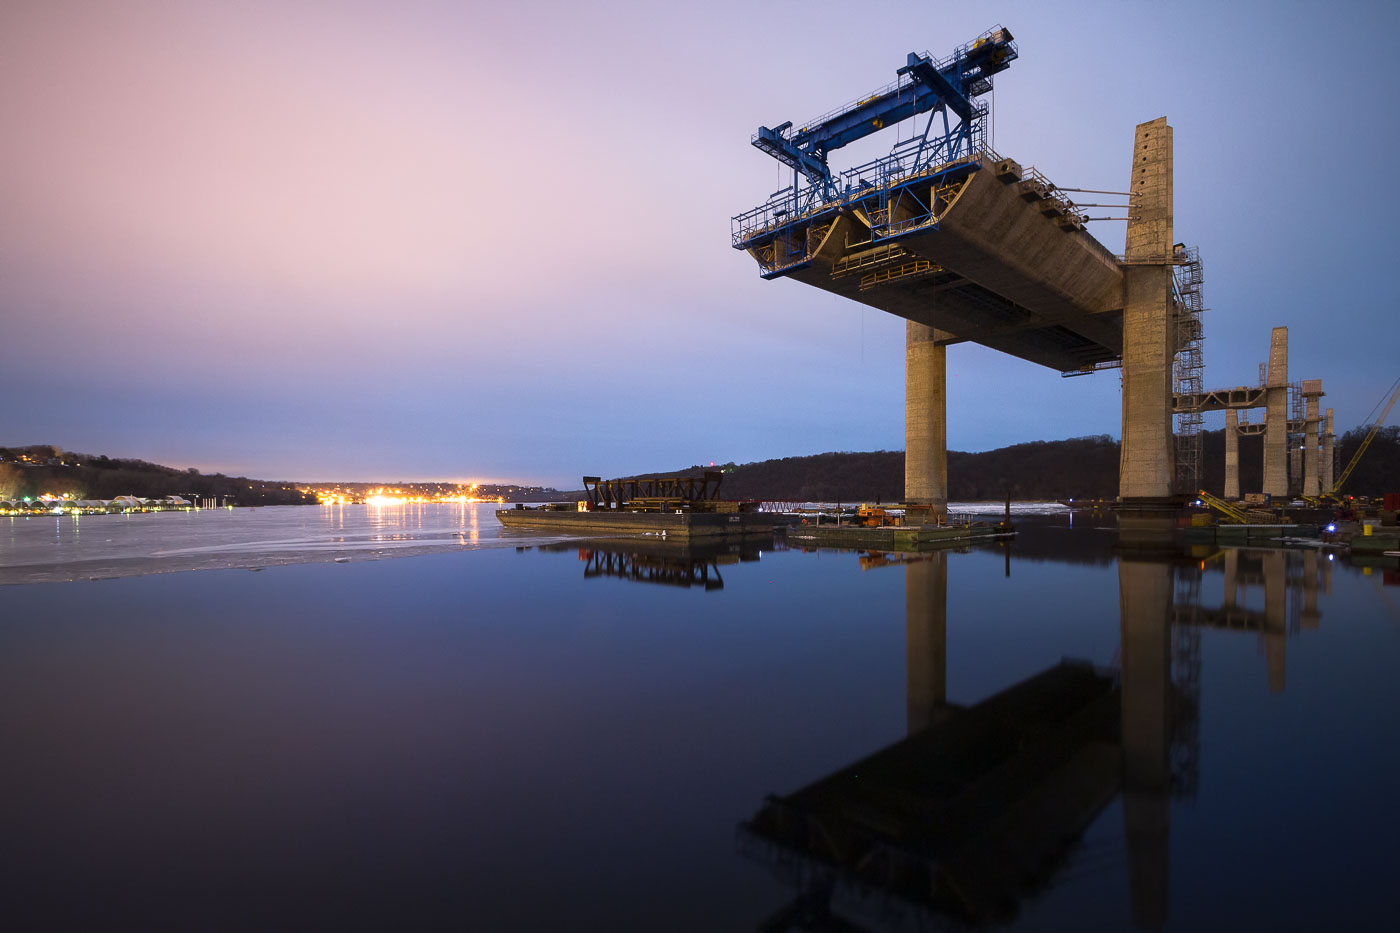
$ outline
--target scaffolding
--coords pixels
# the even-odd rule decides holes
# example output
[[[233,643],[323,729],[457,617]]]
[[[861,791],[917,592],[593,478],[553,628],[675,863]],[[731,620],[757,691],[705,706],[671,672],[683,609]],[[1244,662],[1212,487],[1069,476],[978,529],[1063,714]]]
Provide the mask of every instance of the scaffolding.
[[[1198,395],[1203,391],[1203,274],[1198,248],[1177,246],[1173,273],[1173,322],[1175,326],[1175,354],[1173,362],[1173,388],[1177,396]],[[1185,493],[1200,488],[1201,462],[1201,437],[1204,415],[1199,409],[1176,414],[1176,475],[1177,489]]]
[[[1301,381],[1293,381],[1288,384],[1289,416],[1287,441],[1289,476],[1289,495],[1294,496],[1301,495],[1303,482],[1303,465],[1305,437],[1305,401],[1302,391]]]

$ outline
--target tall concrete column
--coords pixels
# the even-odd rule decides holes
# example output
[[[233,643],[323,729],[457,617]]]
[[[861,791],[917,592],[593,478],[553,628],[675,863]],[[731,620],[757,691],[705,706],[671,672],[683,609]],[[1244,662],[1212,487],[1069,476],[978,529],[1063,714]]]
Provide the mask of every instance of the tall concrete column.
[[[1334,484],[1333,422],[1333,409],[1329,408],[1325,410],[1323,429],[1321,440],[1320,486],[1322,492],[1330,492]]]
[[[906,654],[907,733],[912,735],[933,725],[946,705],[946,680],[947,556],[945,552],[937,552],[929,559],[905,563]]]
[[[946,416],[946,347],[933,342],[942,334],[933,328],[910,321],[906,329],[906,412],[905,501],[911,504],[933,505],[941,522],[946,517],[947,495]]]
[[[1239,449],[1238,412],[1234,409],[1226,409],[1224,499],[1240,499],[1239,476]]]
[[[1174,473],[1174,444],[1171,415],[1172,363],[1175,349],[1171,315],[1171,268],[1168,262],[1173,250],[1173,163],[1172,130],[1164,117],[1137,126],[1130,184],[1132,200],[1126,238],[1124,276],[1122,442],[1120,457],[1120,497],[1123,501],[1171,496]]]
[[[1302,385],[1302,393],[1305,399],[1305,436],[1302,492],[1303,496],[1318,496],[1320,492],[1319,483],[1319,399],[1322,395],[1320,380],[1303,380]]]
[[[1288,327],[1275,327],[1272,332],[1265,397],[1266,403],[1266,418],[1263,461],[1263,493],[1283,499],[1289,495],[1288,474],[1288,414],[1287,410],[1288,378]]]
[[[1166,922],[1169,887],[1169,817],[1171,715],[1170,710],[1171,684],[1170,615],[1173,597],[1172,568],[1166,563],[1119,559],[1121,646],[1121,728],[1124,763],[1124,816],[1133,918],[1138,927],[1159,930]]]

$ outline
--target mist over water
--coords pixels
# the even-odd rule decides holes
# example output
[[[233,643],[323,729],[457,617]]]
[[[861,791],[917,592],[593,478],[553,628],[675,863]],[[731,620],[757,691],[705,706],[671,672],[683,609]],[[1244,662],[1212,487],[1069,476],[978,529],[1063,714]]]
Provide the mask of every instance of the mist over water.
[[[159,514],[131,527],[145,567],[223,560],[227,569],[0,588],[0,739],[11,765],[0,771],[0,896],[16,929],[178,928],[198,916],[200,928],[708,930],[802,927],[839,918],[862,929],[936,929],[980,923],[1023,929],[1387,928],[1393,920],[1391,842],[1400,830],[1393,794],[1400,752],[1388,738],[1400,727],[1400,578],[1394,568],[1363,571],[1317,552],[1191,549],[1146,554],[1120,550],[1109,517],[1025,516],[1011,545],[911,555],[789,550],[776,541],[683,548],[652,540],[623,545],[505,536],[482,506],[446,507],[391,517],[308,508],[208,515]],[[116,548],[84,517],[74,569],[118,561]],[[17,532],[5,532],[5,573],[26,572],[11,560]]]

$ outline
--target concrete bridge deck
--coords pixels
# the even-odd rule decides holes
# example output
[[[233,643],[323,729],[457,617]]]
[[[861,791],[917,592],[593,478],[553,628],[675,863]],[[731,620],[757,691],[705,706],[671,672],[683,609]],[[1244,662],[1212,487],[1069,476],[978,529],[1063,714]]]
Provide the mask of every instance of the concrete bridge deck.
[[[916,199],[939,205],[935,220],[914,225],[896,238],[872,242],[872,219],[857,209],[811,224],[800,243],[806,260],[787,273],[788,277],[936,329],[938,343],[975,342],[1063,372],[1121,358],[1123,347],[1124,274],[1115,256],[1084,229],[1080,216],[1066,212],[1065,203],[1045,181],[1029,178],[1017,162],[984,153],[968,164],[974,170],[954,181],[935,180],[912,189]],[[885,229],[901,224],[897,207],[895,217],[883,218]],[[749,250],[763,264],[760,246]]]

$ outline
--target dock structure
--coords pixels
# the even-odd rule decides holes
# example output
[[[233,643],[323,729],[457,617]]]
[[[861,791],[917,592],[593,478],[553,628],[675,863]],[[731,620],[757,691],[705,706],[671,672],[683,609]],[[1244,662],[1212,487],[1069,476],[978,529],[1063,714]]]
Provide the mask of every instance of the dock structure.
[[[879,527],[864,527],[853,524],[840,525],[833,522],[825,524],[804,524],[790,525],[785,534],[790,543],[823,547],[842,547],[888,549],[912,549],[943,546],[961,547],[976,543],[985,543],[1014,534],[1013,530],[1004,525],[976,522],[937,525],[929,524],[890,525]]]

